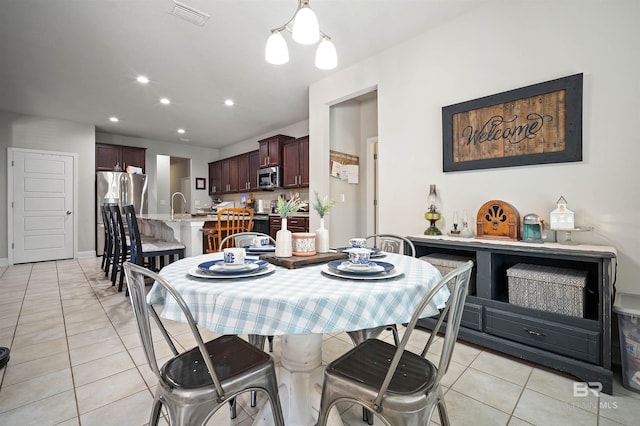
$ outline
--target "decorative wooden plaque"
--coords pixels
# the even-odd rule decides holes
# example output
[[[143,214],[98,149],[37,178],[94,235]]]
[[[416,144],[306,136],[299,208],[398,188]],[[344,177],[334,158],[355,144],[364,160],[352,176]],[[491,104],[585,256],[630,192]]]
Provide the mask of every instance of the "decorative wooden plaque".
[[[477,238],[486,238],[508,240],[518,240],[520,236],[520,217],[518,212],[511,204],[498,200],[491,200],[484,204],[479,210],[477,214]]]
[[[443,108],[443,172],[548,163],[582,161],[582,74],[574,75],[449,106]]]

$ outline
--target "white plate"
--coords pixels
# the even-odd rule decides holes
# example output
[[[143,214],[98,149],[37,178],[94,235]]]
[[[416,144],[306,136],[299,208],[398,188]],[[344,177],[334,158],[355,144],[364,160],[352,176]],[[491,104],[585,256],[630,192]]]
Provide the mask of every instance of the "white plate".
[[[254,247],[250,246],[244,248],[249,253],[264,253],[275,252],[275,246],[273,245],[267,245],[269,246]]]
[[[364,275],[341,272],[338,270],[334,270],[330,269],[328,265],[323,265],[321,269],[322,272],[328,275],[347,279],[358,280],[378,280],[394,278],[399,276],[403,274],[402,270],[397,267],[388,272],[383,272],[378,274]]]
[[[255,277],[267,274],[273,272],[275,269],[275,265],[270,264],[260,269],[253,271],[245,272],[237,274],[229,275],[205,273],[198,269],[198,267],[194,267],[188,270],[188,274],[192,276],[200,278],[215,279],[231,279],[251,277]]]

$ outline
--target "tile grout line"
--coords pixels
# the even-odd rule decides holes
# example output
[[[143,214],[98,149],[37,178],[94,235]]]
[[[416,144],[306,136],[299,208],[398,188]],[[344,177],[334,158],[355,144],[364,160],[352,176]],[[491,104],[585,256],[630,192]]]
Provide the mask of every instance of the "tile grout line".
[[[132,362],[134,368],[140,376],[144,384],[146,389],[150,394],[153,400],[155,396],[151,390],[150,385],[146,381],[139,367],[136,363],[131,354],[117,328],[113,322],[100,298],[96,292],[87,275],[86,271],[81,262],[78,262],[79,266],[83,273],[91,290],[94,294],[104,313],[108,319],[109,323],[116,333],[121,344],[122,344],[127,355]],[[108,405],[108,404],[97,407],[89,412],[94,411]],[[126,395],[113,402],[119,401],[132,395]],[[117,292],[110,296],[114,297],[125,292]],[[78,419],[80,426],[82,426],[79,415]],[[138,334],[137,327],[135,332]],[[113,285],[109,287],[118,287]],[[111,283],[110,279],[107,280]]]

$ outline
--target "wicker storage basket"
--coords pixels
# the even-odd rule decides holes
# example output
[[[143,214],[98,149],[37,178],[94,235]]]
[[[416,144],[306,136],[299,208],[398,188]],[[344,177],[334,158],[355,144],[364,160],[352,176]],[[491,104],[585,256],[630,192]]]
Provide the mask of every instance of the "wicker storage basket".
[[[440,272],[443,277],[448,273],[463,265],[468,261],[475,259],[462,256],[453,255],[437,253],[433,253],[425,256],[420,257],[420,259],[432,264]],[[475,274],[472,273],[469,284],[468,294],[475,294],[476,289],[475,278]],[[452,290],[453,282],[451,282],[447,284],[450,291]]]
[[[582,317],[584,313],[585,288],[587,271],[519,263],[507,270],[509,302],[516,305],[577,317]]]

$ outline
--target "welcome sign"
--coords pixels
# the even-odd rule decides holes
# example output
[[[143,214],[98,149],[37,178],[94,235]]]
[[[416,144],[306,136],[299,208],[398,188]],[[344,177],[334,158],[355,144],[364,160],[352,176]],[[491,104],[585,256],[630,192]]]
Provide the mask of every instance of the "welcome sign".
[[[443,108],[443,172],[454,171],[573,161],[582,161],[582,73],[571,76],[449,106]]]

